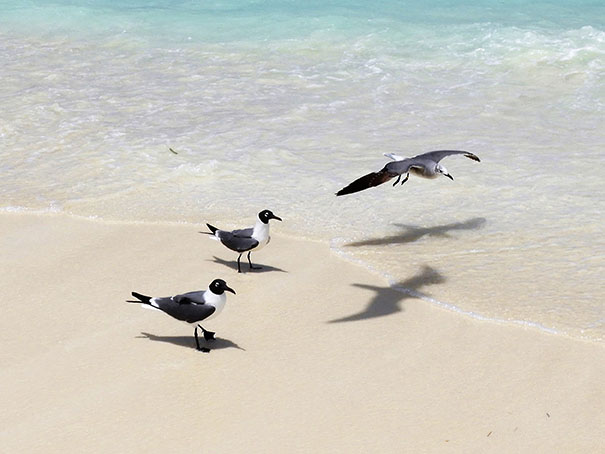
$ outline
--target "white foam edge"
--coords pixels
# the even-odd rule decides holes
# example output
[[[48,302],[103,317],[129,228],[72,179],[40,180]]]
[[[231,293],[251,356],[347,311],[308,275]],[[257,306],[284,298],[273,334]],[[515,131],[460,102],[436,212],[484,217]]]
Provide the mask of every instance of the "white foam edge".
[[[507,319],[503,319],[488,317],[472,311],[467,311],[451,303],[438,300],[420,292],[397,285],[397,279],[385,272],[379,270],[375,267],[349,254],[340,248],[337,243],[344,243],[343,238],[335,238],[330,243],[330,250],[346,262],[352,263],[362,267],[374,274],[384,278],[388,283],[390,288],[394,290],[428,302],[442,308],[479,321],[503,324],[508,324],[535,329],[549,334],[558,335],[563,335],[565,334],[553,328],[550,328],[540,323],[526,320]]]

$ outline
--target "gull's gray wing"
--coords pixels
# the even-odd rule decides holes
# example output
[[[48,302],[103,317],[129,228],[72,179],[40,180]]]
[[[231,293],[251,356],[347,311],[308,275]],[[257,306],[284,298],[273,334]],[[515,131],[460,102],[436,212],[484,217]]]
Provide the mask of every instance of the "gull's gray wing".
[[[176,302],[180,304],[189,304],[193,303],[198,304],[205,304],[205,296],[204,298],[205,291],[193,291],[173,296],[172,299]]]
[[[246,237],[248,238],[252,237],[253,232],[253,228],[244,228],[246,229],[241,229],[233,230],[231,233],[236,236],[241,237]]]
[[[455,155],[462,155],[478,162],[481,160],[474,154],[467,151],[461,150],[437,150],[415,156],[409,160],[413,160],[417,159],[420,160],[427,159],[432,161],[437,162],[448,156]]]
[[[152,305],[156,307],[174,318],[189,323],[195,323],[203,320],[207,318],[215,312],[215,307],[207,304],[196,302],[185,294],[181,295],[176,295],[175,297],[155,298]],[[201,292],[191,292],[190,294],[197,295],[193,297],[198,299]]]
[[[382,184],[391,179],[408,171],[414,164],[413,158],[409,158],[403,160],[390,162],[377,172],[373,172],[363,176],[354,181],[336,193],[337,196],[345,195],[361,191],[362,190]]]
[[[222,231],[218,231],[217,235],[223,245],[234,251],[239,252],[244,252],[252,249],[257,246],[258,246],[259,242],[255,239],[250,236],[244,236],[235,234],[236,231],[232,232]],[[253,229],[243,229],[238,232],[242,232],[250,230],[251,231]],[[250,231],[250,235],[253,233]]]

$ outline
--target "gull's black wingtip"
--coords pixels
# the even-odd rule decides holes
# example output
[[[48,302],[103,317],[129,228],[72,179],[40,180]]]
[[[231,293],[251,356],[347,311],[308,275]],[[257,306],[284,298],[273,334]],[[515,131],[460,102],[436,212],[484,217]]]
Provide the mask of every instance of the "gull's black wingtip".
[[[468,152],[464,155],[467,157],[475,161],[480,162],[481,162],[480,158],[476,155],[472,153]]]
[[[391,174],[383,169],[378,172],[373,172],[363,176],[354,181],[347,186],[336,193],[337,197],[338,196],[346,195],[354,193],[373,187],[380,185],[397,175],[398,174]]]
[[[335,193],[337,197],[338,196],[341,196],[346,195],[360,191],[367,188],[368,187],[360,187],[352,186],[352,184],[351,184]]]

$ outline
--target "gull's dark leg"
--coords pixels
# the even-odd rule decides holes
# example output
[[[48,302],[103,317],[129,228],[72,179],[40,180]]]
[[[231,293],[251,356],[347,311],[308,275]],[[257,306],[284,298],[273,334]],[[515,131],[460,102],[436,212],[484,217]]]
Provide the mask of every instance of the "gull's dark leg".
[[[238,269],[238,273],[241,273],[240,263],[240,259],[242,254],[240,253],[237,260]]]
[[[407,173],[405,179],[404,178],[401,182],[401,186],[402,185],[409,179],[409,173]]]
[[[256,267],[252,265],[250,257],[251,251],[249,251],[247,255],[250,268],[251,269],[262,269],[262,267],[260,266]]]
[[[198,336],[197,330],[197,326],[196,325],[194,332],[195,339],[196,343],[196,346],[197,350],[201,350],[200,348]]]
[[[215,332],[213,332],[206,330],[200,325],[198,324],[197,326],[202,330],[204,337],[204,338],[206,341],[215,340]]]
[[[205,339],[206,337],[206,333],[203,328],[199,325],[198,324],[195,328],[194,333],[196,342],[197,350],[202,352],[206,353],[210,352],[210,349],[203,347],[200,348],[198,336],[197,331],[198,326],[203,329]],[[215,334],[213,333],[212,333],[213,335]]]
[[[400,180],[401,178],[401,174],[399,174],[396,181],[393,183],[393,187],[395,187]]]

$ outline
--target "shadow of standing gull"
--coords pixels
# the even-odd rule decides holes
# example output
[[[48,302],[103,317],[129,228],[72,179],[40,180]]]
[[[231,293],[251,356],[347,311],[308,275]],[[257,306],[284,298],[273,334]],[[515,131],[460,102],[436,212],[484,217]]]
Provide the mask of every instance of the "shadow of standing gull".
[[[141,332],[141,335],[136,338],[145,338],[152,341],[165,342],[189,348],[196,351],[195,340],[193,336],[159,336],[145,332]],[[228,348],[234,348],[246,351],[235,343],[227,339],[216,337],[215,341],[205,341],[202,335],[200,338],[200,345],[208,348],[211,350],[216,350]]]
[[[257,263],[253,264],[256,266],[260,266],[263,268],[259,269],[250,270],[247,264],[242,263],[241,270],[242,268],[242,274],[253,271],[252,272],[256,274],[268,272],[282,272],[287,273],[287,271],[279,268],[267,265],[261,265]],[[237,272],[238,266],[236,260],[231,261],[222,259],[215,256],[213,256],[213,260],[207,260],[233,269]]]
[[[423,296],[419,289],[426,286],[443,283],[446,280],[439,272],[428,266],[424,266],[422,272],[408,279],[390,287],[381,287],[362,284],[353,284],[354,286],[376,292],[374,297],[363,311],[349,316],[337,319],[331,320],[327,323],[335,323],[355,321],[391,315],[401,311],[400,303],[406,299]]]
[[[483,227],[486,222],[485,218],[480,217],[470,219],[464,222],[453,223],[425,228],[411,225],[401,224],[393,224],[403,229],[403,233],[386,237],[375,238],[346,244],[345,246],[350,247],[389,245],[390,244],[402,244],[416,241],[425,236],[450,238],[449,232],[459,230],[475,230]]]

